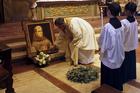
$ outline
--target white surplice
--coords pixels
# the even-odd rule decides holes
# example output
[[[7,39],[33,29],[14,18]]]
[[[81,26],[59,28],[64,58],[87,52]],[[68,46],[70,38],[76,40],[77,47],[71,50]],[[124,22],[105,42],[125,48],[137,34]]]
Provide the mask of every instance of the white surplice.
[[[107,23],[102,30],[99,40],[99,46],[101,50],[100,51],[100,58],[103,64],[108,67],[112,69],[120,68],[121,64],[122,65],[124,58],[124,48],[123,44],[124,40],[124,28],[123,26],[119,28],[115,29],[110,23]]]
[[[124,25],[125,29],[125,38],[124,45],[125,51],[129,52],[130,51],[131,51],[137,48],[138,46],[138,23],[136,19],[135,21],[130,23],[127,19],[124,19],[120,22]]]
[[[76,17],[71,17],[73,18],[65,18],[65,23],[68,24],[70,33],[72,33],[73,38],[72,41],[69,42],[68,40],[67,41],[68,33],[67,35],[61,32],[60,33],[61,35],[60,36],[63,36],[63,40],[62,38],[62,37],[58,40],[57,38],[56,42],[60,42],[61,39],[61,43],[62,42],[66,49],[67,48],[69,48],[64,50],[70,50],[69,52],[71,52],[66,54],[70,54],[70,56],[72,60],[74,63],[74,65],[77,65],[78,63],[78,61],[83,64],[87,64],[93,62],[94,55],[94,51],[97,50],[98,50],[98,46],[97,41],[95,37],[95,33],[94,30],[90,24],[84,20],[80,18]],[[66,44],[68,45],[65,45],[64,44],[64,42],[64,41],[68,42],[68,43],[65,43]],[[65,41],[64,38],[65,39],[66,39]],[[65,51],[67,52],[69,51]]]

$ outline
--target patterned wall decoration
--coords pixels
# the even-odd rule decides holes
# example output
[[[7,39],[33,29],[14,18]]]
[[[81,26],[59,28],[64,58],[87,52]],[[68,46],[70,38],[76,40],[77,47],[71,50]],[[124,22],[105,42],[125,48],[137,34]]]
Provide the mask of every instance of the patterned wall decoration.
[[[82,16],[91,15],[91,11],[92,13],[91,9],[91,5],[80,5],[76,6],[65,6],[61,7],[63,6],[54,7],[50,7],[45,9],[45,16]]]
[[[62,5],[64,6],[59,5],[44,7],[38,7],[37,12],[37,16],[40,18],[38,19],[43,19],[45,17],[50,17],[65,16],[93,16],[97,15],[97,5],[95,4],[83,4],[79,5]]]

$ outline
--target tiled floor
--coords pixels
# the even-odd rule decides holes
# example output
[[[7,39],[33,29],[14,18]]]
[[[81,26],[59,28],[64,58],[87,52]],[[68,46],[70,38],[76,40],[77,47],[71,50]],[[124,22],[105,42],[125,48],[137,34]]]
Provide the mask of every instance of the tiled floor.
[[[97,80],[89,83],[87,84],[81,84],[72,82],[66,79],[66,72],[70,69],[74,67],[72,66],[70,66],[68,62],[61,62],[54,64],[44,68],[37,68],[30,64],[31,65],[24,65],[22,64],[23,67],[15,65],[13,66],[15,67],[13,71],[15,73],[13,77],[14,79],[14,86],[16,93],[91,93],[91,91],[100,86],[100,79]],[[133,82],[129,84],[128,83],[124,85],[124,89],[123,93],[140,93],[140,63],[137,63],[137,79],[135,83]],[[92,65],[99,67],[100,69],[100,62],[98,59],[99,56],[97,54],[96,56],[97,59],[96,59],[94,64]],[[0,90],[0,93],[4,93],[4,90]],[[137,83],[138,85],[134,84]],[[25,69],[26,67],[28,69]],[[20,70],[22,71],[17,71]],[[23,68],[24,66],[25,68]],[[19,68],[20,67],[22,68]]]
[[[73,66],[71,66],[66,62],[62,62],[64,63],[60,63],[56,65],[53,65],[47,68],[43,68],[42,70],[53,76],[58,79],[62,81],[60,82],[63,82],[68,85],[75,89],[81,93],[90,93],[91,91],[92,90],[98,87],[99,87],[100,83],[99,85],[99,79],[95,81],[91,82],[87,84],[84,84],[72,82],[68,80],[67,81],[66,75],[67,71],[73,68]],[[52,68],[54,69],[51,69]]]

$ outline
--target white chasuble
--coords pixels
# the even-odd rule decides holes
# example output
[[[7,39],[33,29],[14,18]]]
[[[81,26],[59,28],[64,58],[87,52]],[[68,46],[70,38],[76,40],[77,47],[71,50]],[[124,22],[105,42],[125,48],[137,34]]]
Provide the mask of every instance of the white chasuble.
[[[71,43],[70,42],[71,47],[70,45],[71,51],[71,57],[74,62],[74,64],[78,64],[78,62],[79,60],[79,63],[86,64],[93,62],[94,54],[94,50],[98,50],[98,46],[95,36],[94,30],[89,23],[82,19],[74,17],[74,18],[71,19],[70,23],[68,23],[70,28],[70,30],[73,34],[73,39]],[[92,60],[89,60],[90,59]]]
[[[72,17],[74,18],[65,18],[65,23],[68,24],[69,27],[68,34],[70,30],[70,33],[72,33],[73,39],[71,41],[67,40],[69,42],[68,46],[69,46],[68,48],[70,49],[70,53],[69,53],[71,58],[74,63],[74,65],[77,65],[78,63],[78,61],[83,64],[87,64],[91,62],[87,62],[92,60],[87,60],[93,58],[94,54],[94,51],[97,50],[98,50],[98,45],[95,37],[95,33],[93,28],[92,27],[89,23],[82,19],[77,17]],[[87,54],[86,51],[87,51],[88,51]],[[90,50],[92,52],[89,52]],[[64,35],[67,36],[69,35]],[[81,53],[79,52],[82,51]],[[85,52],[83,52],[84,50]],[[82,57],[81,55],[82,53]],[[83,56],[84,55],[86,56]]]

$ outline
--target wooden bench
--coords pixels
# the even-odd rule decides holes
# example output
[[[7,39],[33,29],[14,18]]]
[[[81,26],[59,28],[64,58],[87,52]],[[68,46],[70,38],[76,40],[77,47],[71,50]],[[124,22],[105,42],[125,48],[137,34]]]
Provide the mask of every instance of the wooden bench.
[[[103,85],[91,92],[92,93],[122,93],[122,92],[108,85],[104,84]]]

